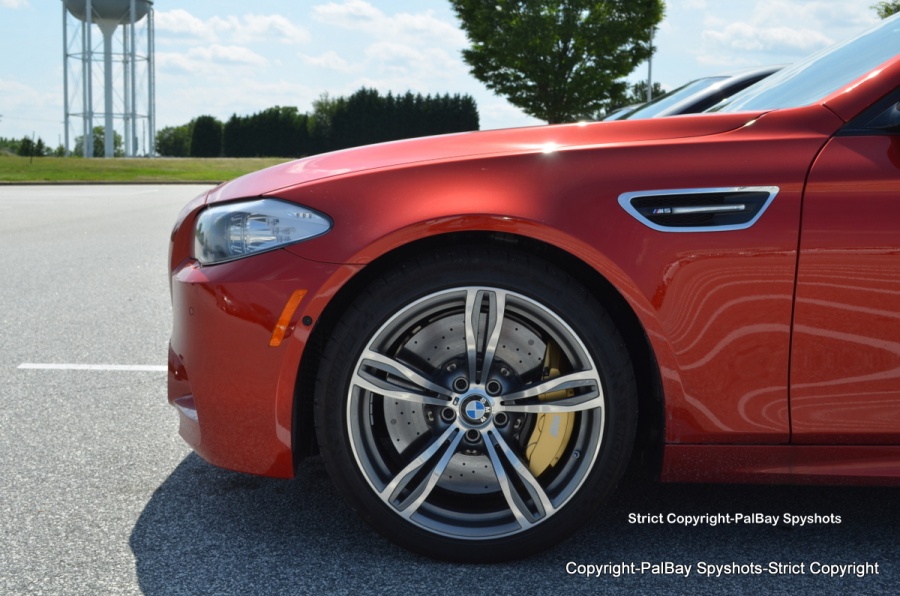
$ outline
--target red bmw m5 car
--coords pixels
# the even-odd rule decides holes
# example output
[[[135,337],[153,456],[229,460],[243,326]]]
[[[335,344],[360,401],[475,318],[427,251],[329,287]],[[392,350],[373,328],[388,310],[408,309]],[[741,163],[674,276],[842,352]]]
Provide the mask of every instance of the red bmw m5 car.
[[[415,551],[439,558],[481,562],[519,557],[544,549],[574,532],[614,489],[629,464],[640,463],[663,482],[896,483],[900,477],[900,102],[900,21],[895,18],[766,79],[704,114],[659,119],[564,125],[454,135],[383,144],[305,158],[245,176],[200,195],[181,212],[172,235],[170,264],[174,323],[169,352],[169,400],[180,414],[180,434],[211,464],[253,474],[291,478],[300,459],[319,452],[342,495],[380,533]]]

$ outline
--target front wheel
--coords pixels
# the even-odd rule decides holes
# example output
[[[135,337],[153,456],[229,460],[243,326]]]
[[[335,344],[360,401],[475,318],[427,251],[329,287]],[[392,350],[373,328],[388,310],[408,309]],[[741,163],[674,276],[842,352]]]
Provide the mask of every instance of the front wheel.
[[[517,558],[545,549],[577,530],[619,481],[630,454],[636,421],[636,398],[632,368],[622,340],[605,311],[579,283],[539,259],[485,249],[452,250],[405,265],[370,285],[346,314],[325,349],[316,390],[316,427],[323,458],[339,490],[370,524],[393,541],[430,557],[482,563]]]

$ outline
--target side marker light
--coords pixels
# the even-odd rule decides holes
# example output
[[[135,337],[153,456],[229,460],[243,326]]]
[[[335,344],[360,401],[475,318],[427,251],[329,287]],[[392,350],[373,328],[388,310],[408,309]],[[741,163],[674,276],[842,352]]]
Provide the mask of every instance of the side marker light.
[[[307,289],[302,289],[294,291],[288,300],[273,330],[269,345],[271,347],[279,347],[284,338],[291,320],[296,310],[307,293]]]

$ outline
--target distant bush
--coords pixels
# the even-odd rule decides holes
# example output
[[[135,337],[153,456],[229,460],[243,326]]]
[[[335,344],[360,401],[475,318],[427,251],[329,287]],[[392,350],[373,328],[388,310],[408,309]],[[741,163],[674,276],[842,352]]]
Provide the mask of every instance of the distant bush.
[[[61,145],[56,150],[49,148],[39,136],[36,141],[30,137],[26,136],[21,139],[15,139],[0,137],[0,154],[24,156],[25,157],[42,157],[52,155],[57,156],[64,155],[64,149]]]
[[[160,156],[173,157],[187,157],[190,155],[191,137],[191,124],[171,127],[165,127],[156,133],[156,151]]]

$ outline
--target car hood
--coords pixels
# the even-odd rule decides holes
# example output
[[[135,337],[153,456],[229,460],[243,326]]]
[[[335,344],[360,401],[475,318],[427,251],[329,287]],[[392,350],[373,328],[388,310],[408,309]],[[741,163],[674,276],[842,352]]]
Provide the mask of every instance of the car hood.
[[[237,178],[210,191],[206,202],[211,203],[276,193],[283,189],[331,177],[357,174],[366,171],[406,166],[417,163],[437,161],[450,161],[483,156],[496,156],[546,152],[580,147],[634,143],[717,134],[740,128],[759,114],[739,113],[735,114],[708,114],[645,120],[601,122],[521,128],[426,137],[358,147],[314,156],[278,165]]]

